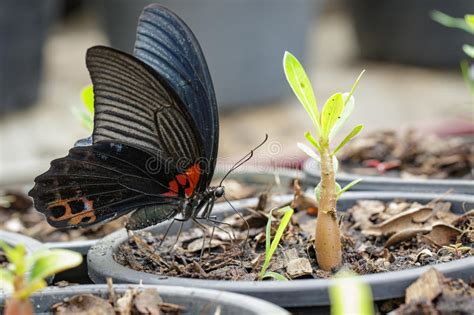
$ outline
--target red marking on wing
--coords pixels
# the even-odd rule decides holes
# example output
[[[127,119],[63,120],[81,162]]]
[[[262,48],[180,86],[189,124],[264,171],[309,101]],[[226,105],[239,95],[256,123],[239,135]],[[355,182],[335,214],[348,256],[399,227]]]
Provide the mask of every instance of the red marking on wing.
[[[187,169],[184,173],[177,175],[175,179],[171,180],[168,185],[169,191],[162,196],[170,196],[174,197],[178,196],[179,186],[185,189],[185,197],[191,197],[199,181],[200,174],[201,172],[200,168],[198,164],[194,164]]]

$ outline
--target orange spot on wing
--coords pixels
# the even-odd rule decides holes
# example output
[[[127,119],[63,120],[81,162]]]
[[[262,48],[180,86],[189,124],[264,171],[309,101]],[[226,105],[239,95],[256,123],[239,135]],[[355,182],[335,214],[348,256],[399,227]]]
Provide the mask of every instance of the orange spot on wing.
[[[89,218],[85,223],[92,223],[96,221],[96,216],[94,213],[93,202],[83,197],[73,198],[56,200],[48,204],[47,210],[49,210],[55,207],[64,207],[64,212],[60,217],[48,216],[51,221],[62,221],[69,220],[70,225],[76,225],[81,224],[84,218]],[[82,201],[85,209],[81,212],[73,214],[72,208],[70,204],[73,201]]]

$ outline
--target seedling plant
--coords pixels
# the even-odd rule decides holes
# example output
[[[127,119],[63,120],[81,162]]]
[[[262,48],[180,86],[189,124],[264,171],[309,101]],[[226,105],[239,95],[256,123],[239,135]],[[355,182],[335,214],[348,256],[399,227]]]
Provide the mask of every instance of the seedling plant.
[[[359,179],[352,182],[343,188],[336,183],[336,174],[338,167],[336,155],[341,149],[363,129],[363,125],[358,125],[353,128],[338,145],[333,148],[335,137],[353,112],[355,105],[353,94],[364,71],[363,70],[348,93],[335,93],[328,99],[320,112],[317,106],[316,100],[311,83],[302,65],[291,53],[286,52],[283,59],[283,65],[286,77],[288,82],[299,101],[303,105],[315,128],[315,134],[309,131],[304,135],[313,148],[303,143],[298,143],[298,147],[320,165],[321,179],[315,190],[316,198],[319,204],[318,216],[316,226],[316,233],[315,244],[318,264],[321,269],[328,271],[335,270],[341,265],[342,259],[340,231],[336,213],[336,203],[341,194],[349,189],[360,181]]]
[[[30,315],[34,314],[32,305],[29,299],[33,293],[42,289],[47,286],[47,278],[57,273],[80,265],[82,261],[82,255],[72,251],[59,249],[49,250],[40,250],[28,255],[25,247],[22,243],[12,247],[0,241],[0,246],[9,262],[9,266],[0,269],[0,292],[3,293],[11,294],[7,300],[4,310],[4,315]]]

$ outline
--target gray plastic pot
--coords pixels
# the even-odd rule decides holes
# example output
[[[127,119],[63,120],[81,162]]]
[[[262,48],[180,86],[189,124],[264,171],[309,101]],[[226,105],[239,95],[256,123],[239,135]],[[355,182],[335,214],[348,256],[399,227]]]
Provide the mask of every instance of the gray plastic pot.
[[[474,194],[474,180],[450,179],[403,179],[398,177],[378,176],[364,176],[350,173],[338,172],[337,177],[337,181],[342,187],[358,178],[362,178],[361,182],[354,186],[351,190],[362,191],[391,191],[412,192],[435,193],[444,193],[451,189],[454,194]],[[320,172],[315,160],[309,159],[303,164],[304,181],[315,186],[320,182]]]
[[[308,31],[311,25],[312,19],[316,17],[324,0],[297,0],[293,1],[277,0],[176,0],[149,1],[144,0],[100,0],[99,11],[112,46],[132,53],[138,16],[146,5],[153,2],[158,2],[172,10],[186,22],[195,34],[203,50],[213,81],[219,106],[223,109],[236,108],[270,102],[289,96],[290,92],[280,67],[282,57],[285,50],[293,52],[300,60],[304,59]]]
[[[260,298],[284,307],[291,311],[312,313],[317,312],[327,312],[329,304],[328,287],[335,283],[330,279],[314,279],[296,280],[287,282],[269,281],[226,281],[177,278],[162,276],[136,271],[119,264],[113,259],[113,253],[128,237],[125,230],[120,230],[104,238],[91,248],[88,254],[89,276],[96,283],[104,283],[107,276],[111,277],[115,283],[139,283],[199,287],[236,292]],[[404,296],[406,288],[431,266],[424,266],[401,271],[373,274],[361,276],[360,279],[371,285],[375,302]],[[374,199],[384,201],[389,201],[398,198],[426,203],[440,196],[433,194],[393,192],[348,192],[341,197],[338,202],[338,209],[344,211],[361,199]],[[469,280],[474,273],[474,256],[456,261],[432,265],[448,277]],[[452,210],[457,213],[462,213],[466,209],[474,207],[474,197],[461,195],[450,195],[443,199],[452,203]],[[217,204],[214,209],[213,214],[220,218],[233,213],[227,204]],[[232,202],[235,208],[242,210],[257,203],[256,198]],[[157,234],[163,233],[167,227],[169,223],[164,223],[153,227],[150,231]],[[286,202],[291,200],[294,196],[286,195],[274,197],[276,202]],[[177,231],[177,224],[170,230],[170,236]],[[188,228],[192,225],[188,222],[184,228]]]
[[[26,249],[27,253],[31,253],[37,250],[41,247],[46,247],[43,243],[39,242],[39,241],[24,235],[16,233],[0,230],[0,240],[4,241],[7,245],[14,246],[18,244],[23,243]]]
[[[472,43],[472,35],[462,30],[445,27],[431,19],[430,14],[431,10],[437,10],[455,17],[464,17],[464,15],[474,11],[474,0],[458,0],[454,1],[438,0],[420,0],[416,1],[410,0],[368,0],[346,1],[350,10],[361,56],[367,58],[427,66],[442,67],[454,67],[459,68],[459,61],[466,58],[461,48],[463,44]]]
[[[137,287],[142,289],[151,288],[155,288],[159,293],[165,302],[177,304],[185,307],[187,309],[181,314],[215,314],[218,306],[221,314],[239,315],[243,314],[252,315],[264,314],[287,315],[289,313],[283,309],[270,303],[254,298],[238,294],[213,290],[183,287],[148,285],[142,285]],[[31,297],[35,310],[35,314],[50,314],[51,306],[75,295],[82,294],[91,294],[107,298],[109,293],[107,285],[81,285],[62,288],[56,287],[50,287],[36,294]],[[131,285],[114,285],[114,290],[119,294],[123,294]],[[5,296],[0,294],[0,313],[2,313],[5,300]]]
[[[57,1],[51,0],[1,0],[0,5],[0,57],[0,114],[28,107],[37,99],[39,90],[42,66],[43,44],[47,35],[47,30],[55,15]]]

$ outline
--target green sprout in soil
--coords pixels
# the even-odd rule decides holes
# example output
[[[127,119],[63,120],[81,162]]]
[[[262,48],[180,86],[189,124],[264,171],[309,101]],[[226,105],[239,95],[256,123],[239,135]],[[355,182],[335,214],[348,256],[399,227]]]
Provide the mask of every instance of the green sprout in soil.
[[[341,265],[342,258],[340,232],[336,214],[336,204],[339,196],[361,180],[357,180],[342,188],[336,183],[335,174],[338,168],[338,163],[335,155],[342,148],[363,129],[363,125],[357,125],[352,130],[333,150],[331,148],[336,135],[354,110],[355,102],[353,95],[355,89],[364,71],[359,75],[350,92],[346,93],[335,93],[328,99],[320,113],[317,106],[312,86],[303,67],[292,53],[286,52],[283,59],[284,70],[288,82],[300,102],[304,107],[315,127],[315,137],[310,131],[306,132],[305,137],[316,150],[315,151],[305,144],[299,143],[298,147],[317,162],[320,166],[321,174],[321,179],[315,191],[319,206],[316,230],[315,246],[317,254],[317,261],[320,268],[327,271],[334,270]]]
[[[27,315],[34,314],[32,305],[29,298],[33,293],[47,286],[46,279],[51,276],[57,273],[80,265],[82,261],[82,255],[72,251],[59,249],[49,250],[40,250],[27,256],[25,245],[21,244],[11,247],[0,240],[0,247],[9,261],[9,265],[5,268],[0,268],[0,292],[4,293],[11,294],[10,298],[5,303],[4,315]]]
[[[261,270],[259,276],[260,281],[265,278],[273,278],[276,280],[287,281],[286,277],[276,272],[266,271],[269,265],[271,259],[277,248],[279,244],[284,231],[289,223],[294,211],[291,207],[288,206],[278,210],[277,211],[284,214],[280,222],[274,237],[273,241],[271,241],[271,230],[273,214],[273,210],[270,211],[266,227],[265,257],[264,263]]]
[[[465,18],[456,18],[436,10],[435,10],[430,13],[432,19],[442,25],[447,27],[460,29],[474,35],[474,14],[468,14],[463,17]],[[461,60],[460,66],[463,78],[470,92],[473,102],[474,100],[474,69],[472,63],[474,59],[474,46],[467,44],[463,44],[462,48],[464,52],[470,59],[470,61],[466,60]]]
[[[73,108],[73,112],[83,126],[83,127],[92,132],[93,128],[94,106],[94,99],[93,86],[90,84],[84,88],[81,92],[81,98],[83,105],[85,109]]]

